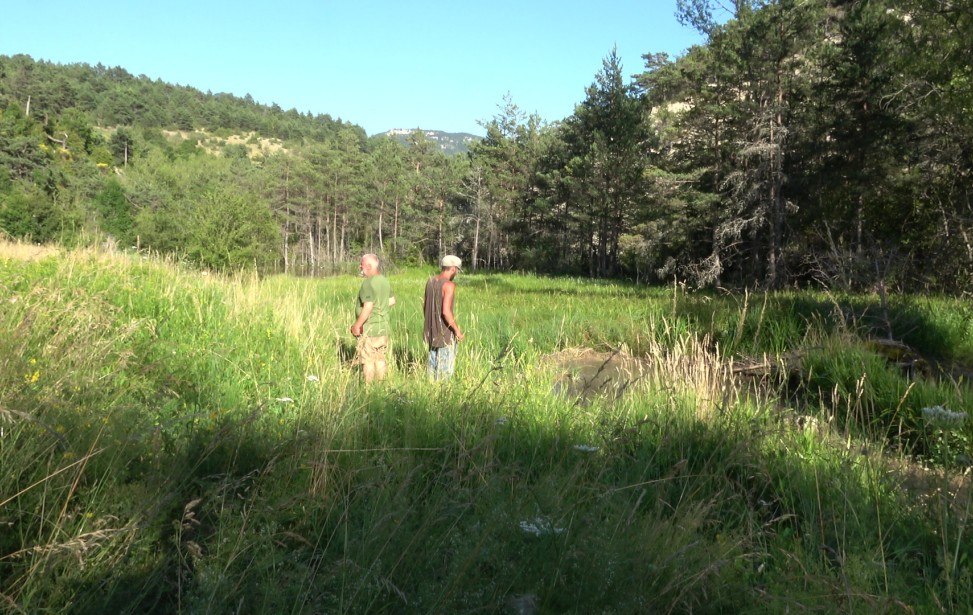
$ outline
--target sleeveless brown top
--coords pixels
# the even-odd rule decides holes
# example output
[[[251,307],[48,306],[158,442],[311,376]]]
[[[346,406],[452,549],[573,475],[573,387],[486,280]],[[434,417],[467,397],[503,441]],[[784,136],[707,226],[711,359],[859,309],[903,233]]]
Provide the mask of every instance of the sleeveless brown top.
[[[430,348],[441,348],[452,345],[454,341],[454,333],[447,325],[442,315],[443,305],[443,294],[442,290],[446,280],[442,280],[437,277],[433,277],[428,280],[425,290],[424,307],[424,338]]]

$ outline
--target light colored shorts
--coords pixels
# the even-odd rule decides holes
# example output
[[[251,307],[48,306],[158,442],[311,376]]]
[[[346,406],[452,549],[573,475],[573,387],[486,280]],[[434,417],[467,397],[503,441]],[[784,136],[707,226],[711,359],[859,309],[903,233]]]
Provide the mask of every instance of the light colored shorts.
[[[358,337],[356,363],[361,364],[368,364],[379,363],[385,361],[389,342],[388,336],[372,337],[363,336]]]

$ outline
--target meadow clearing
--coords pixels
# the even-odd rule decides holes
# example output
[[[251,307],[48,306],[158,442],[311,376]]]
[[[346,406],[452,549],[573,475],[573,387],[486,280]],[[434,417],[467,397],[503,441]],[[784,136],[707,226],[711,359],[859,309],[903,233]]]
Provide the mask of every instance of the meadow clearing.
[[[366,389],[351,363],[353,303],[360,280],[350,273],[325,279],[209,275],[154,257],[0,243],[0,606],[10,613],[634,613],[966,612],[973,598],[973,550],[969,538],[971,440],[969,368],[973,363],[973,308],[963,300],[937,297],[843,296],[822,292],[729,293],[517,274],[462,274],[458,279],[458,314],[465,332],[454,379],[442,385],[426,381],[421,312],[422,288],[432,269],[389,270],[394,292],[392,370],[386,382]]]

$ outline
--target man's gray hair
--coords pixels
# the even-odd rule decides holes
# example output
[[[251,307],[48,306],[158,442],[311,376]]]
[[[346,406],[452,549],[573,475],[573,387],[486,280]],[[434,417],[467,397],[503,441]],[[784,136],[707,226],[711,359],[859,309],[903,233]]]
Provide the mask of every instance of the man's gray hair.
[[[363,254],[362,260],[366,260],[372,262],[376,266],[380,266],[380,261],[379,257],[375,254],[371,253]]]

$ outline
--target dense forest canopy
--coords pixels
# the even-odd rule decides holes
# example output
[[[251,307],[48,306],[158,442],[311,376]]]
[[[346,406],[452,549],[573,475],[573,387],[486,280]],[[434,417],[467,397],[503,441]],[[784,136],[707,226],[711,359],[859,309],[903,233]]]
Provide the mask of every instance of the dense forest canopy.
[[[0,231],[14,237],[69,243],[104,241],[179,255],[205,267],[223,270],[244,267],[300,274],[326,273],[363,251],[379,252],[392,262],[429,262],[445,252],[457,252],[475,268],[517,269],[710,285],[781,287],[800,283],[862,289],[881,283],[906,291],[973,292],[973,73],[973,3],[968,0],[737,1],[723,24],[708,0],[682,0],[679,18],[706,33],[708,41],[676,59],[651,52],[634,72],[611,50],[571,116],[548,124],[505,99],[468,155],[446,156],[417,130],[405,145],[341,120],[255,103],[250,96],[205,93],[98,65],[57,65],[21,55],[0,58]]]

